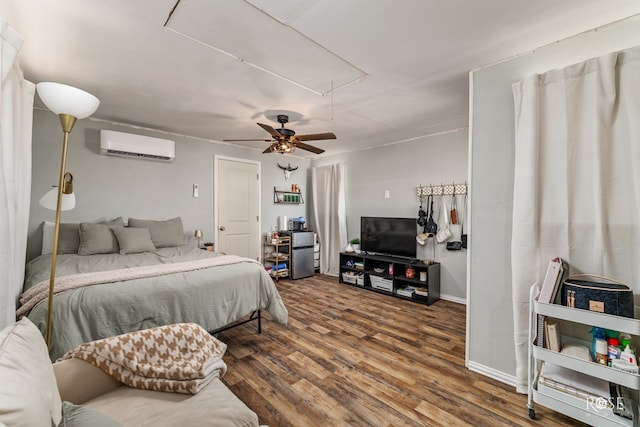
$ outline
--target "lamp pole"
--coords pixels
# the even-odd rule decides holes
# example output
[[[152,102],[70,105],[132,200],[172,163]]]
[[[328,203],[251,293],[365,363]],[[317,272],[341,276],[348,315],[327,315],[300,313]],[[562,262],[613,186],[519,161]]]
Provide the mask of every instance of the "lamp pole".
[[[47,319],[45,339],[48,348],[50,346],[53,303],[53,298],[55,282],[55,276],[59,235],[60,222],[62,203],[62,197],[66,164],[68,140],[69,135],[77,119],[73,116],[68,114],[59,114],[60,121],[63,131],[63,142],[58,185],[56,210],[54,226],[53,246],[50,271],[48,304]]]
[[[99,99],[89,93],[75,87],[53,82],[41,82],[36,85],[37,92],[47,108],[59,116],[63,132],[63,142],[56,202],[56,212],[54,226],[54,239],[52,251],[49,285],[47,320],[45,335],[45,341],[49,349],[51,342],[52,314],[58,245],[63,192],[64,192],[67,149],[69,135],[76,121],[90,116],[96,111],[100,103]]]

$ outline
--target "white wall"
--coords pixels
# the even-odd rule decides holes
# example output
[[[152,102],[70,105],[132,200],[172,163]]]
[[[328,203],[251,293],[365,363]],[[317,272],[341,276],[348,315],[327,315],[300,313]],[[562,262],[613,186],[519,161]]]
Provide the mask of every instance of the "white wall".
[[[562,67],[610,52],[624,49],[640,44],[640,20],[635,17],[549,45],[507,61],[472,72],[471,105],[472,110],[470,155],[472,189],[469,285],[467,328],[468,364],[470,368],[511,383],[515,374],[515,359],[513,335],[513,318],[511,294],[511,267],[510,263],[514,164],[514,110],[511,88],[513,83],[529,75]]]
[[[417,140],[373,149],[316,159],[312,163],[313,167],[342,162],[345,166],[345,184],[347,228],[349,238],[360,237],[360,216],[417,217],[420,200],[416,197],[416,189],[417,185],[464,183],[467,179],[468,133],[466,129],[421,138]],[[438,245],[436,258],[441,264],[441,297],[459,302],[466,302],[466,251],[452,252],[446,250],[443,245]],[[433,258],[431,242],[425,247],[417,245],[417,258]],[[385,190],[389,190],[390,198],[384,198]]]
[[[273,154],[261,154],[260,150],[246,149],[220,143],[115,125],[105,122],[86,119],[78,121],[70,135],[66,170],[74,174],[74,190],[77,196],[76,209],[62,213],[61,222],[81,222],[120,216],[153,219],[161,219],[182,216],[185,232],[191,236],[196,228],[204,229],[204,240],[214,240],[214,155],[219,155],[260,161],[262,174],[261,223],[262,232],[266,232],[276,225],[278,216],[306,216],[308,204],[288,205],[273,203],[273,186],[281,189],[290,188],[291,183],[298,183],[304,196],[307,194],[307,171],[310,160]],[[41,249],[41,225],[44,220],[54,221],[54,212],[40,207],[38,200],[58,179],[61,152],[62,132],[58,117],[47,110],[35,109],[34,113],[32,193],[27,260],[39,254]],[[173,164],[99,155],[99,129],[109,129],[176,140],[176,158]],[[299,167],[290,180],[285,182],[283,171],[276,166],[278,162]],[[192,198],[192,184],[199,184],[199,198]]]

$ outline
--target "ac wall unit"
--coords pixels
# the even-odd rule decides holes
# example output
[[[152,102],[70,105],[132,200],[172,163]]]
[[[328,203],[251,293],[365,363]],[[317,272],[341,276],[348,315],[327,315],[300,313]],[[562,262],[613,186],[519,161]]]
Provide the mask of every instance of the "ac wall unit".
[[[100,130],[100,154],[124,157],[130,157],[149,160],[171,162],[175,160],[175,142],[172,140],[163,139],[141,135],[120,132],[108,130]]]

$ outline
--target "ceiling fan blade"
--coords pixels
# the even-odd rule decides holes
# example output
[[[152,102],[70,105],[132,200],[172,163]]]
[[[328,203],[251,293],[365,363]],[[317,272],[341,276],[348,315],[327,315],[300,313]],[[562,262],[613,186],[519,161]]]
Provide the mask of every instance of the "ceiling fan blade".
[[[258,125],[272,135],[273,138],[278,140],[282,138],[282,135],[278,132],[271,126],[259,123],[257,123]]]
[[[317,134],[297,135],[296,134],[295,139],[302,141],[323,140],[336,139],[336,135],[334,133],[328,132],[326,133]]]
[[[272,142],[272,140],[270,139],[228,139],[224,139],[221,141],[226,142],[246,142],[253,141],[268,142]]]
[[[271,145],[265,149],[262,153],[263,154],[269,153],[273,152],[271,150]]]
[[[300,142],[297,142],[294,144],[297,148],[309,151],[315,154],[320,154],[324,152],[325,150]]]

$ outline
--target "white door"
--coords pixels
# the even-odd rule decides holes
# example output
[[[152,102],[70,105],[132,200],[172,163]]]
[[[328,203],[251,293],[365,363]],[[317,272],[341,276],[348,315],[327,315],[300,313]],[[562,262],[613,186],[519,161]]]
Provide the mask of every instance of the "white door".
[[[247,160],[221,157],[215,156],[216,184],[215,211],[216,235],[216,251],[242,256],[253,259],[259,260],[260,236],[259,230],[260,194],[260,163]]]

